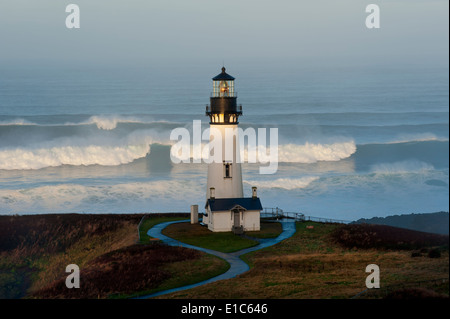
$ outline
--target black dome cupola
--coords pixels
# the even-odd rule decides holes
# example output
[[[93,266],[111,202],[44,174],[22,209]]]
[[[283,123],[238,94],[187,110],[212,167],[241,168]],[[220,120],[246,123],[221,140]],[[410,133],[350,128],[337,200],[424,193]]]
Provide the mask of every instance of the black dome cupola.
[[[238,124],[238,118],[242,113],[242,105],[239,105],[239,111],[237,104],[237,96],[235,91],[234,82],[235,78],[224,71],[226,71],[225,67],[222,67],[222,72],[213,78],[213,91],[210,100],[210,106],[206,105],[206,115],[210,117],[210,124]]]

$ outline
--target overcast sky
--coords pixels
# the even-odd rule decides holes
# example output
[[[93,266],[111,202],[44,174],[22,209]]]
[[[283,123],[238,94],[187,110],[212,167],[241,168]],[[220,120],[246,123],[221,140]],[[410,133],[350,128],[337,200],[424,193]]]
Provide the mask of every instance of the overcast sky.
[[[92,0],[2,0],[0,6],[0,66],[31,65],[40,65],[48,63],[73,64],[130,65],[171,65],[231,64],[306,64],[310,65],[399,64],[448,66],[449,47],[448,16],[448,0],[438,0],[339,0],[279,0],[275,1],[255,0]],[[81,29],[67,29],[65,25],[66,16],[65,7],[72,2],[80,6],[81,13]],[[365,22],[367,15],[364,8],[371,3],[379,4],[381,12],[381,29],[366,29]]]

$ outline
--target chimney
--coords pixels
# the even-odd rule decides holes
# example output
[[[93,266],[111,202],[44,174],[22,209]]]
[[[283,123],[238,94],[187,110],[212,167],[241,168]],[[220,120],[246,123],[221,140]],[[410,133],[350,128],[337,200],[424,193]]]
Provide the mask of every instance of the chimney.
[[[252,199],[256,199],[257,197],[257,187],[252,187]]]
[[[212,187],[210,189],[210,199],[213,200],[215,199],[215,189],[216,188]]]

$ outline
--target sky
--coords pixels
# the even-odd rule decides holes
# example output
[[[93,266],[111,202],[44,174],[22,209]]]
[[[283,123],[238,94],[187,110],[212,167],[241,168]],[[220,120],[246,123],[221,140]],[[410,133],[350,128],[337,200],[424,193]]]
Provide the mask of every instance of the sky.
[[[130,65],[141,66],[172,65],[176,67],[210,64],[255,65],[357,65],[373,64],[394,65],[399,64],[448,66],[449,47],[448,14],[449,1],[445,0],[312,0],[308,1],[292,0],[267,1],[263,0],[119,0],[2,0],[0,6],[0,67],[12,67],[54,64],[59,65],[102,65],[111,66]],[[380,29],[368,29],[365,24],[366,16],[365,7],[373,2],[380,7]],[[67,15],[65,9],[72,2],[80,7],[80,29],[66,29],[65,22]]]

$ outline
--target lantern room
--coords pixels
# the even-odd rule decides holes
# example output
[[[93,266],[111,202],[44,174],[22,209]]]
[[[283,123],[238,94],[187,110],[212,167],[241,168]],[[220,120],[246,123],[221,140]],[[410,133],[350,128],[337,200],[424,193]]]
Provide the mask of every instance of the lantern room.
[[[213,78],[213,91],[210,100],[210,105],[206,105],[206,115],[210,117],[210,124],[238,124],[238,118],[242,113],[242,105],[237,106],[237,98],[234,83],[235,78],[227,73],[225,67],[222,67],[222,72]]]
[[[222,67],[222,73],[213,78],[213,90],[212,97],[235,97],[234,84],[234,82],[235,78],[225,72],[225,67]]]

